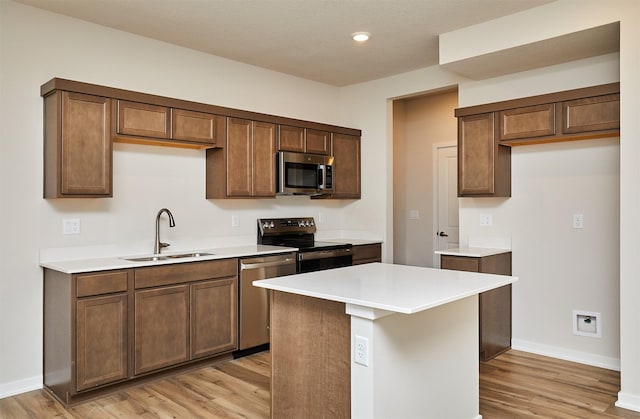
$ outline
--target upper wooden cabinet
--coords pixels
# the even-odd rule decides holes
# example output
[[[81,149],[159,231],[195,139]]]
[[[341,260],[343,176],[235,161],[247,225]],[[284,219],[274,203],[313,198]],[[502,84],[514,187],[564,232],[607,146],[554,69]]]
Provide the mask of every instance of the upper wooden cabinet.
[[[224,117],[207,113],[190,111],[179,109],[171,109],[172,121],[172,133],[171,138],[176,140],[191,141],[213,145],[216,145],[217,138],[224,139],[224,125],[225,121]]]
[[[556,106],[553,104],[546,104],[506,110],[498,112],[498,132],[499,140],[503,141],[551,136],[556,134]]]
[[[166,107],[119,100],[117,108],[117,124],[116,133],[126,135],[166,139],[170,138],[170,130],[171,124],[170,109]]]
[[[314,154],[329,155],[331,150],[331,132],[285,125],[280,125],[278,139],[278,151],[304,152]]]
[[[494,112],[484,114],[460,117],[458,121],[458,196],[478,196],[509,197],[511,193],[510,159],[511,151],[509,147],[500,145],[495,137],[494,118]]]
[[[227,118],[227,140],[224,148],[207,150],[206,177],[206,195],[207,199],[220,198],[275,197],[276,192],[275,171],[276,129],[275,124],[236,118]]]
[[[111,120],[111,99],[105,97],[82,94],[57,90],[44,97],[44,198],[85,197],[112,197],[112,165]]]
[[[468,196],[511,197],[510,146],[619,136],[620,119],[619,102],[619,83],[604,85],[488,104],[456,109],[455,115],[458,119],[458,196]]]
[[[305,121],[165,97],[62,79],[55,78],[41,86],[41,95],[44,99],[44,198],[112,197],[112,143],[116,142],[200,149],[208,149],[206,198],[255,197],[274,197],[276,189],[275,178],[275,153],[278,149],[327,155],[331,154],[331,134],[360,137],[360,130]],[[342,197],[359,197],[359,155],[343,164],[340,172],[349,175],[345,165],[357,163],[357,178],[340,183],[349,190],[342,193]],[[235,132],[227,136],[227,126]],[[358,182],[357,190],[350,183]]]
[[[619,94],[612,94],[567,101],[562,102],[562,130],[563,134],[570,134],[596,132],[598,131],[618,133],[620,126],[620,98]]]
[[[333,173],[333,177],[334,193],[330,196],[333,198],[347,198],[360,199],[361,195],[361,160],[360,137],[351,135],[339,134],[333,134],[332,141],[332,154],[334,158]]]

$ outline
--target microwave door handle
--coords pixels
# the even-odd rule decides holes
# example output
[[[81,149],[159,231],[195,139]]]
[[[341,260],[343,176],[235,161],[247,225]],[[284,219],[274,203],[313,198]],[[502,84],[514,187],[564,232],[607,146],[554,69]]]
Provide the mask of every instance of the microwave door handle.
[[[319,180],[318,189],[322,189],[321,190],[325,189],[325,165],[318,165],[318,176]]]

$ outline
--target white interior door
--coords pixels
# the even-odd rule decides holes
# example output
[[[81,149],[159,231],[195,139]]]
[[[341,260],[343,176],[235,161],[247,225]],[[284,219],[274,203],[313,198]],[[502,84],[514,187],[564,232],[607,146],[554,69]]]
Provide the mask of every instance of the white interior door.
[[[436,233],[434,239],[435,243],[434,250],[442,250],[459,247],[459,211],[457,191],[457,146],[443,146],[437,148],[437,152],[436,177],[437,181],[436,202],[434,203],[436,207],[436,225],[434,229]],[[439,255],[434,255],[434,266],[440,268],[440,259]]]

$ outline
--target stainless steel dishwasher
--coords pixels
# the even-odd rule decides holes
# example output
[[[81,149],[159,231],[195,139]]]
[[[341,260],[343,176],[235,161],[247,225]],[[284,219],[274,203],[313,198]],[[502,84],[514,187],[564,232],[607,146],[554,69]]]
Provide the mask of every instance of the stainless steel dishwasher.
[[[265,256],[249,257],[240,259],[239,313],[239,350],[244,350],[269,343],[269,301],[268,290],[251,285],[253,281],[292,274],[296,274],[296,258],[294,252]]]

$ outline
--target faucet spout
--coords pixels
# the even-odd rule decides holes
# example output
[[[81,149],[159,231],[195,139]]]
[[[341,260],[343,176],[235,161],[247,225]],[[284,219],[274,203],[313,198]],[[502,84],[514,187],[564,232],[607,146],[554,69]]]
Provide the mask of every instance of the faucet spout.
[[[163,213],[166,213],[169,218],[169,227],[175,227],[175,221],[173,216],[170,210],[166,208],[161,208],[158,212],[156,216],[155,225],[155,235],[154,254],[159,254],[162,248],[170,246],[170,243],[164,243],[160,241],[160,218]]]

